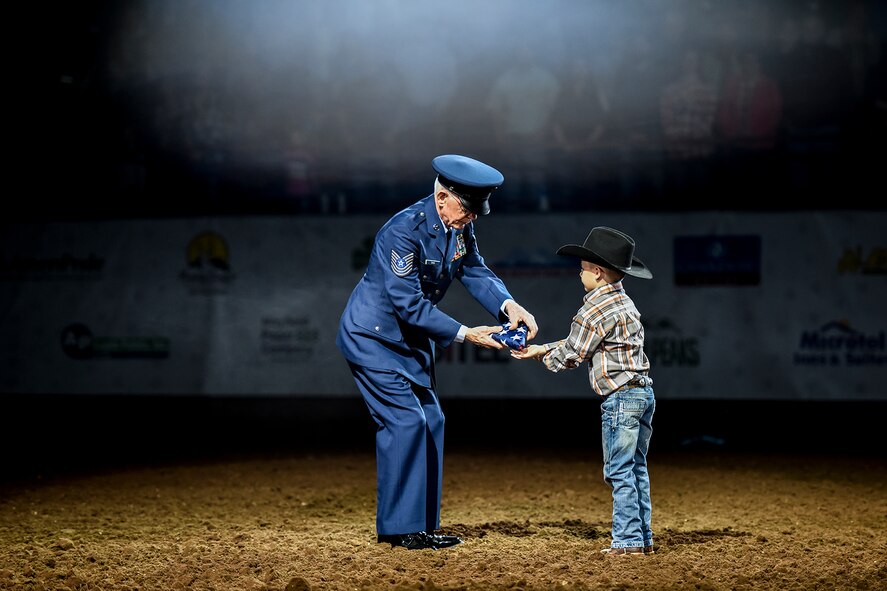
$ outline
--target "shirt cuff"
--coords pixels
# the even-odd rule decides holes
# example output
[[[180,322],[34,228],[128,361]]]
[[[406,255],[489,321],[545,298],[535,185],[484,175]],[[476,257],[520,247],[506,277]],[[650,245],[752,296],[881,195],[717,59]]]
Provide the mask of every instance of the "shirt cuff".
[[[544,364],[545,364],[545,359],[551,351],[555,348],[556,344],[554,343],[548,343],[541,345],[546,351],[540,356],[536,359]]]
[[[505,315],[505,310],[506,306],[509,302],[513,302],[517,303],[512,299],[508,299],[503,302],[503,303],[500,308],[500,312]]]
[[[464,325],[460,326],[459,330],[455,338],[454,337],[454,342],[461,343],[464,341],[465,335],[468,329],[468,327]]]

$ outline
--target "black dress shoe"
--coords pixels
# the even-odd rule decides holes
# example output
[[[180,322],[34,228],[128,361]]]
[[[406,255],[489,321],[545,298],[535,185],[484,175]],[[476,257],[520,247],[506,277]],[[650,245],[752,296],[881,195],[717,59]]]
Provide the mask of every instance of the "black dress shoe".
[[[386,535],[378,535],[378,542],[382,543],[386,542],[391,544],[392,547],[400,546],[411,550],[416,549],[436,549],[436,547],[432,542],[431,538],[424,532],[415,532],[417,533]]]
[[[440,549],[449,547],[463,543],[459,537],[439,534],[431,534],[423,531],[407,534],[383,535],[378,535],[378,542],[381,543],[385,542],[390,543],[392,547],[398,546],[410,549]]]
[[[427,534],[435,548],[440,549],[449,547],[460,544],[464,541],[460,537],[440,534]]]

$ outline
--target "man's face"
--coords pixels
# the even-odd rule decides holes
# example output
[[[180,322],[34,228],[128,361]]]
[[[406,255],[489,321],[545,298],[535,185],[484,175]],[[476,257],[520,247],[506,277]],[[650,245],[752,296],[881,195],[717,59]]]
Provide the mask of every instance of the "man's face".
[[[463,229],[466,225],[476,219],[477,215],[465,209],[462,205],[460,199],[448,191],[442,189],[438,194],[438,211],[442,220],[447,227],[454,228],[459,230]]]

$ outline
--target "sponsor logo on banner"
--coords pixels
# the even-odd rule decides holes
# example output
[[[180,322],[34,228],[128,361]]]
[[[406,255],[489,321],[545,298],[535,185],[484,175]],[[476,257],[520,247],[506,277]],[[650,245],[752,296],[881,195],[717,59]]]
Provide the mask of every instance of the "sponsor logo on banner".
[[[712,286],[725,285],[746,286],[759,285],[761,280],[761,238],[757,235],[735,235],[729,236],[710,235],[706,236],[675,236],[674,241],[674,283],[679,286]]]
[[[860,367],[887,366],[887,333],[883,330],[865,333],[852,328],[847,321],[832,321],[815,330],[801,332],[797,349],[794,354],[793,361],[794,365],[809,367]]]
[[[86,256],[76,256],[69,254],[48,257],[28,256],[8,256],[0,255],[0,280],[11,280],[15,281],[28,280],[92,280],[101,278],[101,274],[105,264],[105,259],[91,253]]]
[[[127,359],[140,358],[158,359],[168,357],[170,349],[170,339],[162,336],[135,336],[119,337],[95,336],[87,326],[81,323],[73,323],[63,329],[61,335],[61,345],[64,352],[69,358],[81,360],[99,358],[123,358]]]
[[[845,249],[838,263],[838,273],[851,274],[874,275],[887,275],[887,248],[873,248],[867,251],[859,247]]]
[[[218,295],[227,293],[228,285],[236,278],[231,268],[229,249],[225,241],[219,234],[212,232],[204,232],[195,236],[189,241],[186,251],[186,268],[179,273],[181,279],[193,295]]]
[[[644,349],[652,365],[659,367],[696,367],[700,365],[699,341],[698,337],[684,335],[677,324],[669,318],[654,318],[643,322],[645,335],[645,344]]]
[[[266,316],[261,318],[260,338],[262,355],[275,362],[297,362],[310,360],[320,340],[320,330],[308,316]]]

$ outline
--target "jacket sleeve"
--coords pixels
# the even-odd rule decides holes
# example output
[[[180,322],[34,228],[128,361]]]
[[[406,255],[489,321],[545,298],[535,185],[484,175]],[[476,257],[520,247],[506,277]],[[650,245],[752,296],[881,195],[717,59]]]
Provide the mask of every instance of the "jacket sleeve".
[[[514,299],[506,287],[503,281],[489,269],[479,251],[477,241],[472,225],[467,226],[463,234],[466,244],[466,255],[457,276],[470,294],[494,317],[503,322],[508,319],[499,311],[502,305],[507,299]]]
[[[393,309],[398,319],[404,324],[408,326],[408,330],[417,329],[425,333],[441,347],[448,347],[456,336],[461,324],[438,308],[425,297],[421,289],[418,270],[421,251],[418,240],[407,232],[388,231],[378,240],[375,255],[382,258],[385,294],[389,297]]]

